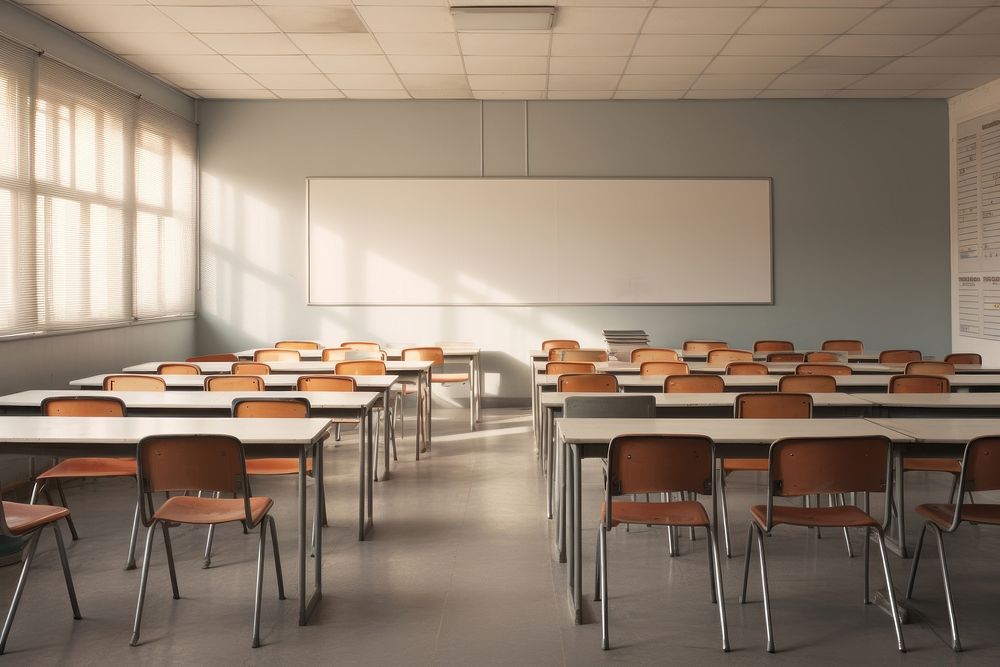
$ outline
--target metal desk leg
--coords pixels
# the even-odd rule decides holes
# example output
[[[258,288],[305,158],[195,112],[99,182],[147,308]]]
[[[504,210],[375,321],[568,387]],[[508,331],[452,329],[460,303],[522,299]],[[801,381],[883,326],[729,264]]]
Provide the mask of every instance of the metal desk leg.
[[[484,392],[484,382],[482,366],[481,352],[475,355],[475,374],[477,390],[476,391],[476,421],[477,423],[481,422],[482,397]]]
[[[307,450],[313,448],[314,472],[317,476],[317,481],[322,473],[322,453],[317,446],[303,447],[299,452],[298,497],[298,543],[299,551],[298,555],[299,565],[298,577],[299,593],[299,625],[306,625],[313,610],[321,597],[320,562],[322,557],[321,544],[322,530],[316,530],[316,586],[312,593],[307,596],[306,587],[307,512],[306,469]],[[323,496],[317,485],[316,496],[317,523],[322,508]]]
[[[369,473],[366,477],[366,509],[367,511],[362,534],[362,540],[366,536],[369,529],[373,527],[373,502],[374,488],[373,475]],[[377,445],[374,440],[373,417],[372,411],[368,409],[366,417],[367,424],[366,431],[366,439],[369,452],[369,459],[372,473],[377,465]],[[383,411],[383,419],[386,419],[385,426],[388,426],[387,416],[388,414],[388,408]],[[387,436],[385,445],[387,453],[389,445]],[[386,475],[384,479],[388,479],[388,464],[386,470]]]
[[[416,414],[417,427],[415,437],[415,460],[420,461],[420,452],[426,451],[424,443],[424,407],[423,403],[424,399],[423,388],[423,374],[418,372],[417,375],[417,416]]]
[[[903,478],[903,458],[902,447],[893,447],[892,459],[893,471],[893,496],[892,500],[895,506],[895,510],[891,515],[890,519],[892,526],[889,534],[885,536],[886,547],[901,558],[909,558],[906,540],[905,517],[905,496]]]
[[[581,461],[578,448],[572,444],[567,453],[569,461],[567,468],[570,477],[567,481],[571,497],[568,509],[570,516],[571,535],[567,541],[567,558],[569,581],[569,599],[571,615],[575,624],[582,624],[582,537],[581,514],[582,505],[581,496]]]
[[[546,515],[548,519],[552,519],[553,507],[553,478],[554,472],[552,464],[552,446],[548,433],[551,425],[548,419],[545,422],[546,427],[543,432],[542,437],[542,442],[543,472],[545,473],[546,495]]]
[[[368,470],[368,462],[370,458],[369,449],[373,440],[370,432],[370,411],[359,421],[359,499],[358,540],[364,540],[366,524],[365,517],[369,484],[370,474]]]
[[[324,453],[324,440],[321,440],[314,445],[313,461],[315,490],[314,527],[315,559],[314,568],[314,591],[307,606],[306,615],[308,620],[314,607],[322,597],[322,562],[323,558],[322,539],[323,535],[322,524],[325,506],[324,469],[323,465]]]
[[[384,448],[384,468],[383,481],[390,480],[390,438],[389,429],[390,425],[389,410],[391,389],[387,387],[383,394],[383,401],[384,405],[383,414],[384,440],[383,444]],[[376,457],[377,459],[377,444],[375,448]]]
[[[556,493],[554,498],[556,503],[555,512],[556,527],[555,534],[556,557],[559,563],[567,562],[566,545],[567,524],[566,515],[567,499],[566,466],[566,446],[559,442],[557,437],[555,455],[555,471],[557,476],[554,481]]]
[[[475,363],[473,357],[470,356],[469,363],[469,392],[470,406],[469,411],[470,427],[470,431],[475,431],[477,419],[476,410],[476,386],[477,380],[475,372]]]
[[[531,387],[531,402],[533,426],[533,431],[537,438],[538,430],[537,399],[536,393],[537,375],[534,366],[534,358],[529,354],[529,362],[528,366],[530,375]]]
[[[432,372],[429,368],[426,373],[426,377],[425,381],[427,397],[426,406],[427,413],[425,422],[427,431],[426,438],[427,450],[431,450],[432,446]]]

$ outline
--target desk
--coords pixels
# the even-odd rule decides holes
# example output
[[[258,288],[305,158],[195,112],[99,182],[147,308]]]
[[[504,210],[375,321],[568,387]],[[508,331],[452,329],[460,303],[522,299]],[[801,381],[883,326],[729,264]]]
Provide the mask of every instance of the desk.
[[[570,614],[576,624],[582,623],[582,581],[581,462],[583,458],[602,458],[606,456],[608,444],[615,436],[628,433],[663,434],[702,434],[714,439],[718,457],[765,458],[773,440],[788,437],[820,437],[886,435],[895,443],[913,442],[913,437],[865,419],[570,419],[556,419],[558,449],[568,455],[562,456],[565,483],[556,533],[556,550],[565,547],[567,561]],[[713,525],[717,527],[717,519],[713,510]]]
[[[9,416],[0,418],[0,453],[62,457],[96,456],[117,457],[134,456],[138,442],[146,436],[176,434],[214,434],[238,437],[250,455],[278,457],[298,457],[298,545],[299,625],[305,625],[322,595],[322,529],[314,532],[316,553],[314,589],[307,599],[306,586],[307,539],[306,457],[312,455],[315,478],[321,479],[323,474],[323,442],[329,435],[330,423],[328,419],[316,418],[305,419],[163,418],[141,417],[128,418],[98,417],[70,417]],[[314,517],[321,518],[323,494],[318,491],[315,495]]]
[[[1000,416],[1000,392],[955,392],[943,394],[904,393],[894,394],[867,394],[863,397],[873,405],[873,416],[898,418],[905,417],[956,417],[967,418]]]
[[[308,399],[312,417],[343,418],[356,419],[359,424],[359,497],[358,538],[362,541],[373,524],[373,470],[375,463],[371,409],[383,394],[372,392],[306,392],[288,391],[281,396]],[[259,392],[126,392],[95,391],[87,394],[117,397],[125,403],[129,416],[155,416],[168,417],[199,416],[230,417],[232,402],[238,398],[260,398]],[[39,414],[41,404],[46,398],[64,396],[79,396],[79,392],[60,390],[32,390],[0,397],[0,414]],[[324,495],[322,478],[317,478],[317,487]]]

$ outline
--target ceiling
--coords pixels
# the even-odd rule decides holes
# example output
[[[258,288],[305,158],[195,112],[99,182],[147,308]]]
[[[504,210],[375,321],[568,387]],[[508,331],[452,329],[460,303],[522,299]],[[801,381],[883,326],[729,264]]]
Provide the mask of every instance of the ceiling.
[[[559,6],[553,30],[530,32],[456,32],[446,0],[18,0],[19,4],[79,34],[192,95],[205,98],[282,99],[348,98],[359,99],[653,99],[950,97],[1000,77],[1000,0],[595,0],[519,1],[453,0],[456,5],[534,4]]]

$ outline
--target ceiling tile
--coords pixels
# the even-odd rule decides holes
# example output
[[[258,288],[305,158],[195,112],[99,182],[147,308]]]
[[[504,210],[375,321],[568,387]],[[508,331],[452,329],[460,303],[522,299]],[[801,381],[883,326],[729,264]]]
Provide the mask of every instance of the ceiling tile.
[[[685,90],[691,86],[698,77],[694,75],[623,75],[619,84],[619,90]]]
[[[299,7],[314,6],[351,6],[353,0],[249,0],[249,2],[262,6],[295,6]],[[392,4],[402,4],[402,0],[392,0]],[[419,0],[425,4],[429,4],[430,0]],[[205,0],[189,0],[192,2],[205,1]],[[382,0],[381,4],[391,4]],[[353,4],[365,4],[361,2],[354,2]],[[206,0],[214,3],[215,0]],[[152,2],[156,0],[149,0]]]
[[[473,90],[473,97],[477,99],[510,100],[529,100],[544,99],[545,95],[545,90],[526,91],[508,90]]]
[[[542,75],[473,75],[469,74],[468,78],[471,88],[475,91],[498,90],[544,90],[546,85],[546,76]]]
[[[403,89],[380,90],[368,89],[341,89],[346,97],[350,99],[370,100],[389,99],[409,99],[410,95]]]
[[[402,32],[406,33],[421,32],[454,32],[454,25],[449,9],[442,7],[403,7],[366,6],[357,8],[371,32]]]
[[[606,35],[598,34],[588,35],[554,34],[552,38],[551,56],[629,56],[635,41],[635,35]]]
[[[237,74],[177,73],[165,77],[180,87],[192,90],[199,89],[225,90],[230,89],[252,89],[261,87],[260,83],[246,74],[241,73]]]
[[[951,0],[890,0],[887,7],[937,7],[948,6],[949,3],[954,4],[959,4],[962,6],[989,6],[998,4],[996,0],[960,0],[960,2],[951,2]]]
[[[540,34],[512,33],[508,34],[494,33],[459,33],[459,37],[462,53],[466,55],[548,55],[550,36],[546,34]]]
[[[1000,74],[1000,58],[996,57],[903,57],[893,61],[878,71],[878,73],[934,73],[957,74],[967,73],[988,74]]]
[[[649,17],[643,26],[642,31],[649,34],[689,34],[698,35],[721,34],[731,35],[746,21],[753,11],[752,9],[738,8],[655,8],[649,13]]]
[[[748,90],[752,89],[759,90],[768,86],[775,78],[775,74],[706,74],[699,77],[697,81],[692,85],[692,89],[703,90],[711,89],[716,90]]]
[[[889,0],[765,0],[762,4],[766,7],[842,7],[865,8],[877,8],[886,4]]]
[[[250,74],[282,74],[305,73],[319,73],[317,69],[305,55],[278,55],[250,56],[246,55],[238,56],[229,56],[229,60],[243,71]]]
[[[722,51],[722,55],[747,56],[804,56],[811,55],[829,43],[832,37],[823,35],[734,35]]]
[[[877,34],[881,35],[892,34],[942,34],[953,28],[978,10],[974,8],[959,8],[947,9],[943,8],[883,9],[876,11],[851,29],[851,34]]]
[[[457,39],[455,33],[381,33],[376,36],[379,43],[386,54],[395,55],[456,55],[460,53]]]
[[[412,90],[411,94],[414,99],[472,99],[472,93],[470,89],[464,88],[465,89],[447,90]]]
[[[363,74],[376,73],[389,74],[393,73],[393,69],[386,57],[382,55],[349,55],[345,56],[335,55],[317,55],[310,58],[317,68],[324,73],[349,74]]]
[[[830,56],[903,56],[930,42],[934,37],[913,35],[902,36],[898,35],[844,35],[837,38],[824,48],[818,51],[817,55]]]
[[[275,55],[298,54],[302,51],[284,35],[277,32],[273,34],[201,34],[197,37],[220,54],[227,55]]]
[[[403,87],[397,76],[393,74],[331,74],[329,77],[337,87],[343,90],[389,90],[402,89]]]
[[[761,91],[760,89],[691,89],[684,95],[684,99],[751,99],[756,97]]]
[[[119,2],[106,4],[147,4],[164,7],[172,6],[255,6],[254,0],[134,0],[130,1],[126,0]],[[99,0],[69,0],[76,4],[105,4]],[[44,0],[46,3],[51,2],[59,2],[59,0]],[[63,0],[62,4],[66,4]]]
[[[417,89],[428,90],[453,90],[457,89],[468,88],[468,80],[464,74],[401,74],[400,78],[407,89],[412,91]]]
[[[930,90],[919,91],[910,97],[915,98],[930,98],[937,99],[953,97],[967,91],[963,89],[953,90]]]
[[[312,55],[358,55],[381,54],[382,50],[372,34],[365,33],[344,33],[332,34],[292,33],[287,35],[304,53]]]
[[[239,69],[227,59],[219,55],[129,55],[126,59],[148,72],[156,74],[189,73],[240,73]]]
[[[396,55],[388,57],[397,73],[418,74],[465,74],[465,70],[461,56],[453,55],[445,56]]]
[[[368,32],[360,18],[353,8],[347,7],[297,7],[269,6],[262,9],[284,32],[313,33],[364,33]]]
[[[624,90],[620,89],[614,94],[614,99],[623,100],[643,100],[666,99],[681,99],[686,91],[682,89],[680,90]]]
[[[560,7],[575,6],[618,7],[650,7],[654,4],[654,0],[559,0],[556,2],[553,0],[533,0],[530,2],[517,2],[518,5],[528,4],[549,5],[557,5]],[[487,5],[501,4],[495,0],[481,0],[481,3]],[[465,0],[454,0],[454,4],[465,4]],[[692,4],[691,0],[685,0],[690,5]],[[477,2],[474,4],[481,4]]]
[[[805,59],[789,71],[793,73],[804,74],[868,74],[880,69],[892,61],[892,57],[842,57],[814,56]]]
[[[550,75],[548,84],[549,90],[612,90],[618,85],[619,75]]]
[[[191,33],[273,33],[279,31],[277,27],[260,8],[254,7],[163,7],[159,9]]]
[[[262,88],[258,89],[251,89],[215,90],[193,89],[191,92],[205,99],[276,99],[276,95],[272,92]]]
[[[776,74],[784,72],[802,61],[802,56],[717,56],[705,70],[705,73],[717,74],[766,73]]]
[[[335,89],[329,89],[327,90],[279,90],[275,91],[276,95],[282,99],[343,99],[345,96],[343,92]]]
[[[558,15],[553,29],[554,33],[597,33],[610,34],[621,33],[634,34],[638,32],[649,10],[641,8],[592,8],[568,7],[559,9]]]
[[[948,75],[928,74],[872,74],[852,84],[850,88],[861,89],[887,90],[898,89],[910,89],[917,90],[934,87],[947,79]]]
[[[465,56],[465,71],[470,74],[546,74],[548,70],[548,61],[545,57],[535,56]]]
[[[262,74],[253,76],[261,85],[272,90],[295,90],[328,89],[333,87],[329,79],[321,74]]]
[[[860,79],[859,75],[823,74],[786,74],[781,75],[774,80],[769,87],[773,89],[801,90],[818,89],[827,89],[832,90],[844,88]]]
[[[554,57],[550,59],[549,68],[549,74],[579,74],[602,75],[620,75],[625,68],[628,59],[624,57]]]
[[[821,98],[831,97],[836,91],[819,89],[815,90],[790,90],[768,89],[760,92],[757,96],[758,99],[798,99]]]
[[[449,6],[448,0],[353,0],[353,4],[360,6],[366,6],[370,5],[381,6]],[[469,0],[463,0],[460,2],[455,2],[456,5],[469,5],[480,4]],[[293,5],[298,0],[283,0]],[[315,0],[321,3],[322,0]]]
[[[615,94],[613,90],[603,91],[595,91],[591,90],[583,91],[567,91],[549,90],[547,97],[551,100],[608,100],[613,98]]]
[[[872,10],[866,9],[840,8],[763,8],[754,13],[739,29],[740,34],[759,34],[774,35],[781,34],[804,35],[830,35],[843,33],[870,14]]]
[[[959,75],[949,75],[949,78],[939,84],[927,86],[927,88],[950,88],[957,89],[959,88],[972,89],[997,80],[999,78],[994,74],[961,74]]]
[[[212,50],[197,38],[187,33],[85,33],[81,36],[114,53],[121,55],[186,55],[213,54]]]
[[[643,57],[633,57],[629,60],[626,70],[627,74],[700,74],[713,59],[709,56],[682,57],[678,56]]]
[[[105,33],[124,32],[140,33],[155,32],[161,33],[172,32],[183,32],[183,28],[152,6],[101,6],[85,5],[79,6],[64,4],[62,5],[33,5],[32,10],[75,32],[101,32]]]
[[[918,50],[910,54],[916,56],[1000,56],[1000,38],[994,35],[944,35],[932,41]]]
[[[1000,34],[1000,8],[989,8],[982,11],[957,27],[953,31],[954,34]]]
[[[656,7],[684,7],[684,8],[705,6],[714,7],[758,7],[764,4],[765,0],[656,0]]]
[[[642,56],[678,56],[715,55],[724,47],[729,39],[729,35],[661,35],[641,34],[635,44],[633,55]]]
[[[884,99],[909,97],[919,91],[902,89],[898,90],[874,90],[852,89],[836,91],[832,97],[841,98],[861,98]]]
[[[145,5],[152,4],[144,0],[17,0],[18,4],[30,6],[41,5],[103,5],[107,6],[116,5]],[[233,0],[245,4],[249,4],[249,0]]]

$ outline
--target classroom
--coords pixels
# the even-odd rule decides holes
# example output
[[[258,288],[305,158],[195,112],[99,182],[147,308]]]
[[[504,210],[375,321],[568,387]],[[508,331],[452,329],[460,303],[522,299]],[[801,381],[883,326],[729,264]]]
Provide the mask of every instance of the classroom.
[[[1000,217],[1000,0],[0,0],[0,614],[0,663],[264,664],[312,661],[365,664],[750,664],[997,663],[1000,579],[990,572],[1000,545],[1000,472],[988,455],[1000,442],[1000,241],[992,228]]]

